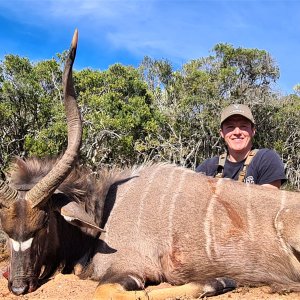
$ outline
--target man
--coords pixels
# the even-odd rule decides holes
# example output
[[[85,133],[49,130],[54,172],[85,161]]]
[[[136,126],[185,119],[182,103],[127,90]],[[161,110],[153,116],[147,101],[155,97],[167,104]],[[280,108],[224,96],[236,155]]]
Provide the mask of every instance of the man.
[[[227,153],[218,157],[209,158],[197,167],[196,172],[200,172],[209,176],[230,178],[248,183],[252,183],[275,188],[279,188],[286,180],[283,164],[278,154],[274,150],[266,149],[252,150],[253,145],[252,140],[255,134],[255,121],[251,112],[248,106],[240,104],[233,104],[224,109],[221,114],[220,135],[224,139],[227,149]]]

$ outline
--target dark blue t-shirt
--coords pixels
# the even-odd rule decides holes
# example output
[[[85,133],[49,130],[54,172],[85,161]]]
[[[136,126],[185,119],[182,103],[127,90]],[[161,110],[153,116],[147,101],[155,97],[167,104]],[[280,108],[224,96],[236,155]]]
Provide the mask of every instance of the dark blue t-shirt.
[[[266,149],[260,149],[253,158],[251,162],[248,167],[244,182],[248,183],[263,184],[267,184],[272,182],[276,180],[281,180],[282,185],[286,181],[286,177],[284,169],[284,165],[279,156],[274,150]],[[219,158],[220,157],[216,156],[206,160],[196,168],[196,172],[200,172],[208,176],[215,176],[217,173]],[[226,160],[224,167],[224,177],[233,179],[238,181],[238,176],[243,167],[245,160],[238,162],[233,162]]]

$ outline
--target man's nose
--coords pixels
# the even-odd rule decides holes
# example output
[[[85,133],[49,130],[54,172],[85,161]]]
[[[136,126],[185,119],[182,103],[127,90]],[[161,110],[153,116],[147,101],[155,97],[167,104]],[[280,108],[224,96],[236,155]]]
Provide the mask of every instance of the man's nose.
[[[240,128],[237,126],[236,128],[235,126],[233,133],[236,134],[240,134],[241,132]]]

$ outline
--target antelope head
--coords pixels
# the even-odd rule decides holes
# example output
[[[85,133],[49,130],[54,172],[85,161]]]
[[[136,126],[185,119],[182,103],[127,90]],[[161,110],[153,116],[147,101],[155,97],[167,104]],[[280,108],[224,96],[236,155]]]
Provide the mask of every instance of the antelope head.
[[[45,238],[49,231],[49,224],[50,214],[53,207],[49,208],[49,200],[61,183],[62,183],[72,170],[80,148],[82,135],[82,123],[79,109],[76,102],[72,74],[72,69],[75,58],[78,38],[78,31],[76,30],[74,34],[70,49],[65,64],[63,75],[63,82],[64,104],[66,114],[68,129],[68,145],[66,150],[62,157],[57,162],[49,173],[28,190],[22,190],[10,185],[6,182],[0,180],[0,218],[3,230],[8,236],[10,245],[11,253],[10,269],[8,279],[8,284],[9,288],[14,294],[18,295],[33,291],[37,288],[39,275],[41,274],[43,252],[49,239]],[[67,203],[62,203],[61,208]],[[72,220],[71,215],[68,219]],[[56,243],[53,240],[49,242]]]

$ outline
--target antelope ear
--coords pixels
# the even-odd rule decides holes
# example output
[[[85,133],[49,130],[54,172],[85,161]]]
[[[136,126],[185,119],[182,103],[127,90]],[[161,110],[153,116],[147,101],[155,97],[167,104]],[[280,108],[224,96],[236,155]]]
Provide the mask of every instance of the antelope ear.
[[[80,228],[83,233],[96,237],[99,233],[104,232],[104,230],[97,226],[91,216],[87,214],[83,208],[78,203],[74,202],[70,202],[62,206],[58,210],[63,218],[69,223]]]

